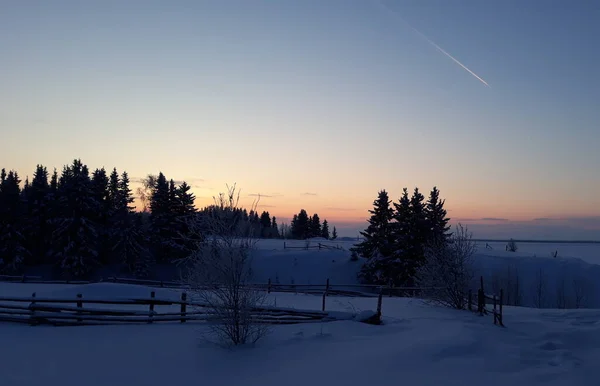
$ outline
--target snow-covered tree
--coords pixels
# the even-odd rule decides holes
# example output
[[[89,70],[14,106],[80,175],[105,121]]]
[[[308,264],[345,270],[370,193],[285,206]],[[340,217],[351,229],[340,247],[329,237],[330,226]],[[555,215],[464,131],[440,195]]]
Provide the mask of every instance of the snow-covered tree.
[[[465,309],[467,305],[467,294],[473,283],[474,272],[473,261],[473,256],[476,251],[476,244],[472,239],[472,234],[465,228],[459,224],[447,243],[440,239],[433,241],[425,248],[425,262],[418,267],[416,283],[419,287],[426,288],[424,295],[429,300],[447,307],[459,309]]]

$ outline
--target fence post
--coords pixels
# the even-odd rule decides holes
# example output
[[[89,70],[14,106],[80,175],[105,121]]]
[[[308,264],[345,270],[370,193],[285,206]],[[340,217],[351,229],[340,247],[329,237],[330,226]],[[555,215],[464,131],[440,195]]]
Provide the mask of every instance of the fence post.
[[[286,249],[286,242],[284,241],[283,245],[284,243],[284,249]]]
[[[483,312],[485,304],[485,301],[482,289],[478,289],[478,313],[481,315],[479,316],[483,316]]]
[[[504,327],[503,320],[503,309],[504,293],[502,288],[500,291],[499,316],[499,322],[500,326]]]
[[[185,323],[186,321],[186,313],[187,303],[186,305],[187,299],[187,293],[185,292],[184,291],[181,295],[181,301],[183,302],[181,305],[181,314],[182,318],[181,319],[181,323]]]
[[[152,323],[152,320],[154,312],[155,302],[154,304],[155,295],[155,291],[151,291],[150,298],[151,298],[149,308],[149,323]]]
[[[25,283],[26,279],[26,277],[24,273],[22,276],[21,282],[24,283]]]
[[[324,291],[322,298],[322,311],[325,311],[325,307],[326,301],[327,291]]]
[[[81,309],[82,307],[83,309],[82,295],[83,294],[77,294],[77,308]],[[81,318],[77,318],[78,322],[83,322],[83,319]],[[78,311],[76,312],[80,315],[82,312],[80,311]]]
[[[330,280],[331,279],[327,278],[326,283],[325,294],[327,295],[328,290],[329,292],[330,286]]]
[[[267,293],[270,294],[271,292],[271,280],[269,277],[268,282]]]
[[[35,304],[35,302],[36,292],[32,293],[32,301],[30,305],[31,314],[30,315],[30,324],[33,325],[35,324],[35,318],[34,313],[35,315],[35,308],[34,310]]]

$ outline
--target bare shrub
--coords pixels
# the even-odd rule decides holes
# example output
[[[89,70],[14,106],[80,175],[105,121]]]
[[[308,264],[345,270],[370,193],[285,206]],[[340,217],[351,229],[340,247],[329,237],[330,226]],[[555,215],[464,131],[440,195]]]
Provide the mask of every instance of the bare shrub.
[[[193,253],[184,261],[185,273],[183,280],[190,288],[193,298],[203,304],[203,308],[211,317],[210,329],[219,343],[226,345],[242,345],[248,343],[254,343],[267,334],[269,328],[258,319],[256,313],[257,309],[266,305],[266,294],[249,286],[252,274],[251,267],[252,252],[257,241],[249,231],[248,224],[240,224],[241,219],[233,219],[239,200],[239,194],[234,186],[228,188],[228,194],[222,193],[214,199],[216,209],[210,215],[196,217],[193,229],[205,233],[204,237],[195,237],[195,247]],[[251,209],[256,210],[257,201]]]
[[[581,277],[575,277],[572,282],[572,286],[574,301],[573,307],[578,308],[585,308],[587,304],[588,297],[590,290],[590,284],[585,278]]]
[[[508,266],[505,286],[506,300],[506,305],[521,306],[522,304],[522,299],[523,295],[522,292],[520,275],[518,269],[514,266]]]
[[[507,251],[513,252],[517,252],[518,248],[518,247],[515,241],[511,238],[507,245]]]
[[[466,295],[471,285],[474,276],[473,257],[476,250],[476,244],[472,239],[472,235],[465,226],[458,224],[455,231],[448,241],[434,242],[425,249],[425,262],[419,269],[417,273],[417,284],[425,289],[423,293],[427,300],[450,308],[465,309],[467,305]]]
[[[567,293],[566,280],[564,274],[563,274],[558,278],[556,286],[556,308],[560,309],[564,309],[568,307],[567,300]]]
[[[533,287],[533,300],[534,306],[538,308],[542,308],[545,306],[546,298],[547,285],[546,284],[546,278],[542,269],[540,268],[536,275]]]

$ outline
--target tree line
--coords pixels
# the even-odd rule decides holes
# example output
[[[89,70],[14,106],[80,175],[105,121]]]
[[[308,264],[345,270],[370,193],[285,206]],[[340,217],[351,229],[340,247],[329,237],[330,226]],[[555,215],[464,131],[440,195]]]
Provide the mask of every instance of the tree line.
[[[305,209],[301,209],[298,214],[294,214],[289,231],[287,233],[286,237],[294,239],[305,239],[317,237],[321,237],[328,240],[333,240],[337,238],[337,230],[335,226],[330,234],[329,222],[324,218],[322,225],[319,215],[315,213],[310,217]]]
[[[368,221],[369,225],[361,234],[365,239],[351,249],[352,253],[366,259],[360,273],[361,279],[367,283],[402,286],[413,286],[416,281],[416,274],[425,261],[425,251],[428,246],[435,244],[442,244],[447,243],[451,236],[447,212],[444,208],[445,201],[440,199],[438,190],[435,186],[431,191],[427,200],[416,187],[411,196],[405,187],[399,201],[392,203],[386,190],[381,190],[373,204],[373,209],[369,211],[371,215]]]
[[[138,277],[147,275],[152,264],[174,262],[188,255],[194,248],[196,242],[214,230],[195,226],[202,223],[199,219],[214,216],[222,207],[211,205],[199,210],[195,206],[195,197],[186,181],[177,184],[162,173],[146,176],[136,192],[142,205],[142,211],[135,211],[134,196],[127,172],[118,172],[115,167],[109,172],[102,167],[92,171],[77,158],[70,164],[63,167],[60,173],[55,169],[51,175],[43,165],[37,165],[30,182],[28,177],[23,182],[16,171],[2,169],[0,175],[0,274],[21,273],[28,266],[53,266],[55,273],[70,277],[84,277],[100,267],[115,264]],[[305,221],[306,211],[302,211],[291,227],[279,226],[276,217],[265,211],[259,214],[256,210],[237,209],[228,216],[234,226],[244,227],[243,234],[262,238],[330,236],[327,221],[321,224],[317,214]]]

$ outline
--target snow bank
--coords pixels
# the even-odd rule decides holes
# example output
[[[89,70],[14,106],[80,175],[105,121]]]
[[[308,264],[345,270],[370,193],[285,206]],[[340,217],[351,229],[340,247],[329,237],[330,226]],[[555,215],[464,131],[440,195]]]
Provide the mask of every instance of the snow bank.
[[[47,384],[66,386],[85,384],[89,386],[125,386],[138,385],[155,386],[192,384],[266,386],[347,385],[385,385],[399,382],[417,386],[512,385],[551,386],[575,385],[588,386],[597,385],[597,359],[600,354],[600,311],[545,311],[507,307],[505,317],[508,328],[494,327],[489,316],[482,318],[468,312],[434,308],[412,300],[386,298],[383,303],[385,325],[375,326],[350,321],[275,327],[271,335],[252,349],[223,350],[204,342],[200,336],[207,331],[199,324],[153,325],[68,328],[49,328],[14,325],[0,325],[2,386],[17,386]],[[304,300],[307,296],[284,295],[280,301]],[[342,303],[360,301],[366,299],[340,299]]]
[[[575,307],[576,296],[578,291],[583,293],[582,307],[593,308],[600,308],[600,287],[597,283],[600,279],[600,265],[591,264],[578,258],[566,257],[534,257],[527,253],[514,253],[502,251],[492,251],[484,249],[476,252],[475,261],[477,275],[483,275],[485,283],[486,290],[498,292],[499,288],[504,288],[505,293],[515,286],[516,278],[518,274],[520,290],[522,294],[522,306],[538,306],[539,300],[538,290],[541,282],[541,308],[559,308],[563,296],[569,309]]]

